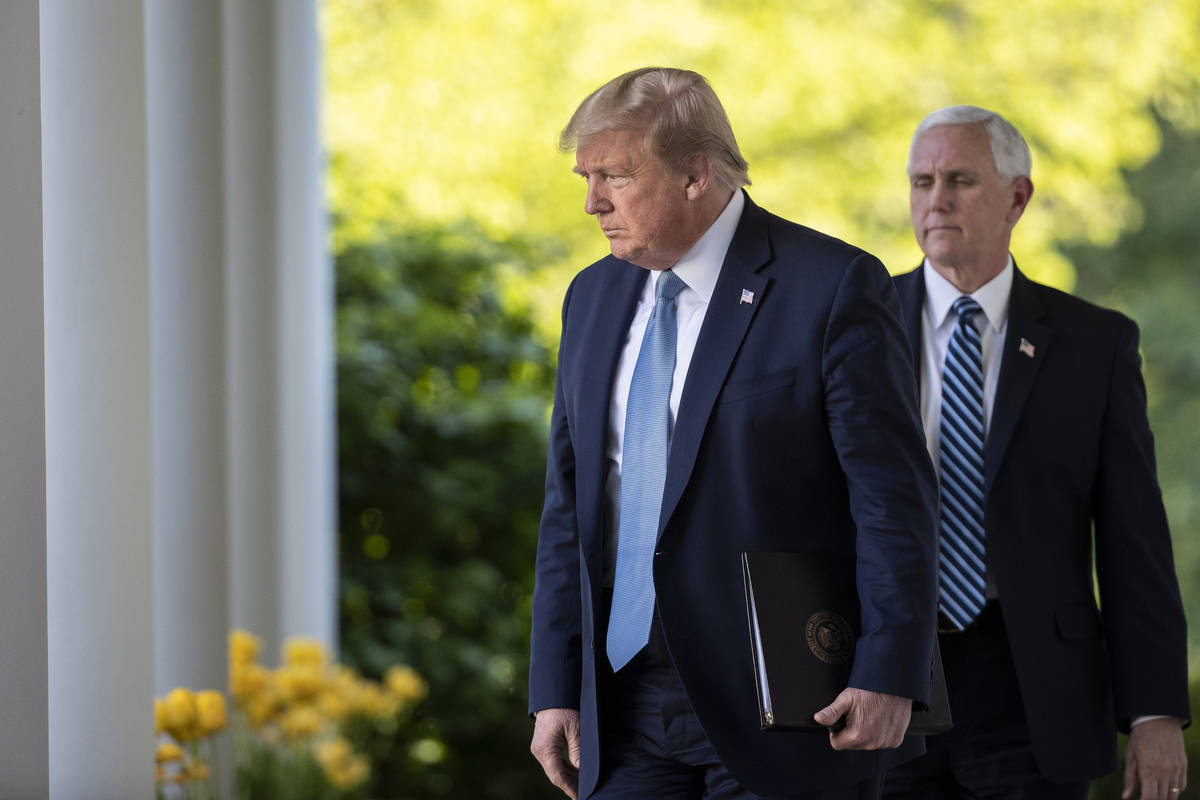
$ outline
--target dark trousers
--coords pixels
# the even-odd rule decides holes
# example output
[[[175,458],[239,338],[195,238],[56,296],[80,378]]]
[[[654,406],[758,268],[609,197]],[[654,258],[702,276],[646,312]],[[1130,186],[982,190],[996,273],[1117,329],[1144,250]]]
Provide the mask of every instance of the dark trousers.
[[[648,646],[616,675],[609,673],[600,685],[601,725],[601,766],[598,787],[590,798],[597,800],[772,800],[750,793],[731,775],[717,756],[692,707],[669,656],[656,617]],[[878,800],[882,781],[877,779],[841,789],[806,794],[799,786],[796,794],[785,797],[799,800]]]
[[[1088,782],[1063,784],[1048,781],[1040,775],[1033,754],[1021,696],[999,605],[994,601],[987,604],[976,622],[960,633],[938,634],[954,726],[947,734],[926,737],[926,755],[890,770],[885,778],[884,800],[1083,800],[1087,797]]]

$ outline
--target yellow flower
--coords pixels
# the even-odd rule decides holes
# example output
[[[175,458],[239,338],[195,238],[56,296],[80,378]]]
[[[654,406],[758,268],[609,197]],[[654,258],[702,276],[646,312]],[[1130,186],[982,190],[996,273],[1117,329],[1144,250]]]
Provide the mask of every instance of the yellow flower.
[[[320,742],[315,748],[315,755],[318,761],[325,767],[342,763],[353,755],[352,747],[348,741],[340,736]]]
[[[349,694],[349,699],[351,707],[354,712],[378,719],[394,716],[399,711],[400,701],[398,697],[384,690],[380,684],[364,679],[359,679]]]
[[[348,700],[344,692],[339,688],[329,684],[318,698],[318,707],[325,716],[335,721],[341,721],[349,714],[350,708]]]
[[[155,756],[156,763],[159,764],[182,760],[183,756],[183,752],[179,746],[173,743],[161,743],[157,745]]]
[[[229,634],[229,656],[231,665],[246,665],[255,663],[262,646],[262,642],[260,638],[244,630],[236,629]]]
[[[407,703],[414,703],[425,697],[428,692],[428,684],[415,670],[405,665],[397,665],[390,668],[385,675],[384,681],[390,691]]]
[[[342,738],[336,738],[321,743],[316,747],[315,755],[331,785],[342,791],[352,789],[364,782],[369,776],[369,761],[363,756],[354,753],[349,742]]]
[[[316,699],[325,687],[326,681],[323,669],[307,665],[290,665],[280,668],[275,675],[275,683],[279,693],[286,701],[293,703],[305,703]]]
[[[232,667],[230,676],[231,686],[231,694],[234,699],[235,705],[242,707],[253,697],[266,690],[270,681],[270,671],[257,664],[239,664]]]
[[[203,781],[208,779],[210,775],[209,767],[205,764],[200,762],[193,762],[188,764],[183,774],[184,780],[191,781]]]
[[[284,665],[291,667],[308,667],[320,670],[325,667],[327,660],[327,654],[322,643],[315,639],[306,637],[292,637],[285,642],[284,651]]]
[[[197,724],[198,723],[196,701],[192,692],[186,688],[176,688],[167,694],[162,703],[161,728],[180,743],[186,743],[196,738],[198,733]]]
[[[318,711],[310,706],[298,706],[291,709],[281,717],[279,724],[285,735],[291,740],[310,738],[320,731],[323,719]]]
[[[265,690],[254,695],[248,700],[245,706],[245,711],[252,727],[257,730],[272,721],[282,706],[282,701],[269,685]]]
[[[217,691],[208,690],[196,693],[195,698],[200,736],[206,736],[223,730],[227,723],[227,716],[225,699],[221,693]]]

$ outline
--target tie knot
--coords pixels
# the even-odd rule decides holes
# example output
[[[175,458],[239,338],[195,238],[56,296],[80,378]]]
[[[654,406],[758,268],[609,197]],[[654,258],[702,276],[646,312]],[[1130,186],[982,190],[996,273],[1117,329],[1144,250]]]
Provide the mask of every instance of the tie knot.
[[[660,300],[674,301],[678,294],[686,287],[686,283],[676,274],[671,270],[668,269],[663,272],[658,281],[657,288],[657,298]]]
[[[978,302],[969,296],[962,296],[953,302],[953,309],[957,315],[961,323],[972,324],[972,318],[975,314],[980,313],[982,309]]]

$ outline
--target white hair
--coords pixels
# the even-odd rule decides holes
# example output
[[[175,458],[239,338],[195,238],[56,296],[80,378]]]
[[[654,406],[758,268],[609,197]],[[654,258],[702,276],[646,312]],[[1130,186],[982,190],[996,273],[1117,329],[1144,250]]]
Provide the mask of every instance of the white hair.
[[[991,149],[997,170],[1002,177],[1010,181],[1018,177],[1031,177],[1031,156],[1027,143],[1019,131],[998,113],[972,105],[955,105],[939,109],[927,115],[917,127],[910,145],[908,168],[911,173],[912,152],[917,140],[922,133],[935,126],[958,124],[981,124],[988,135]]]

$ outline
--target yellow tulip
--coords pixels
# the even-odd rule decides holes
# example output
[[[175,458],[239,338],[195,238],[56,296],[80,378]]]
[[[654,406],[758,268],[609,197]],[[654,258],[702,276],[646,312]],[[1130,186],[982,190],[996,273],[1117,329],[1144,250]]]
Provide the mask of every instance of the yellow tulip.
[[[275,684],[281,696],[291,703],[305,703],[315,699],[325,687],[326,679],[322,669],[308,665],[290,665],[280,668],[275,674]]]
[[[414,703],[425,697],[428,692],[428,684],[415,670],[405,665],[397,665],[390,668],[385,675],[384,681],[390,691],[407,703]]]
[[[283,705],[278,696],[272,691],[265,691],[250,698],[245,708],[248,719],[251,725],[255,730],[259,730],[272,721]]]
[[[187,743],[197,737],[198,731],[197,727],[198,719],[195,696],[188,688],[176,688],[167,694],[162,703],[162,713],[161,728],[180,743]]]
[[[183,751],[179,746],[173,743],[161,743],[157,745],[155,756],[156,763],[160,764],[182,760],[183,756]]]
[[[370,767],[369,762],[364,756],[354,755],[341,762],[325,768],[325,773],[330,783],[338,790],[345,791],[355,788],[368,779],[370,774]]]
[[[223,730],[227,723],[226,703],[223,695],[217,691],[208,690],[197,692],[195,698],[200,736],[206,736]]]
[[[231,695],[236,706],[242,707],[253,697],[267,690],[270,680],[270,671],[260,665],[251,663],[252,664],[239,664],[232,667],[230,677]]]
[[[319,712],[311,706],[298,706],[288,711],[279,721],[280,727],[288,738],[293,740],[310,738],[316,735],[320,730],[323,720]]]
[[[210,768],[205,764],[198,761],[188,764],[184,772],[184,779],[188,781],[203,781],[208,779],[210,775]]]
[[[341,737],[324,740],[315,747],[315,755],[319,763],[328,769],[332,766],[341,764],[353,755],[352,747],[348,741]]]
[[[237,629],[230,633],[228,642],[229,650],[230,665],[247,665],[255,662],[262,647],[262,640],[245,630]]]
[[[284,665],[291,667],[307,667],[321,669],[325,667],[328,656],[322,643],[316,639],[305,637],[292,637],[285,642],[284,651]]]
[[[350,710],[348,699],[341,690],[329,685],[320,695],[317,702],[320,710],[326,717],[339,722],[348,715]]]

